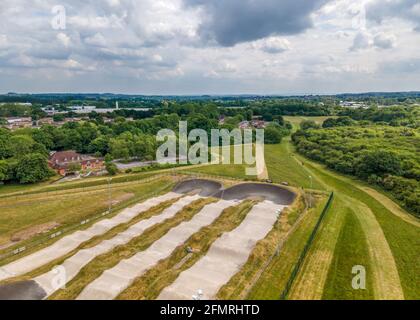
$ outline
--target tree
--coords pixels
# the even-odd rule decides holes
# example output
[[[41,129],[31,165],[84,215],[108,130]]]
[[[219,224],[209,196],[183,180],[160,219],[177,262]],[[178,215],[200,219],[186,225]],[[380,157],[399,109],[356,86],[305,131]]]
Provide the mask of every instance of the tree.
[[[9,168],[8,163],[6,160],[0,160],[0,181],[5,181],[9,180],[8,177]]]
[[[81,166],[79,163],[70,163],[67,168],[67,171],[70,173],[75,173],[81,171],[82,167]]]
[[[399,156],[395,153],[390,151],[379,150],[377,151],[373,151],[366,153],[357,161],[356,168],[356,174],[360,177],[365,178],[365,179],[374,174],[378,176],[384,176],[388,174],[395,175],[399,176],[402,172],[401,160]]]
[[[12,156],[11,151],[10,139],[11,135],[9,131],[5,129],[0,128],[0,159],[4,159],[8,158]]]
[[[304,131],[311,129],[319,129],[320,127],[315,121],[309,120],[304,120],[306,121],[302,121],[300,125],[301,129]]]
[[[265,130],[265,144],[278,144],[280,143],[282,139],[282,135],[280,131],[273,127],[267,127]]]
[[[12,136],[10,139],[10,146],[11,156],[19,158],[32,152],[33,151],[34,141],[30,136],[24,135],[15,135],[17,136]]]
[[[16,169],[16,177],[19,182],[23,184],[40,182],[44,180],[53,175],[52,171],[49,168],[45,157],[40,154],[34,153],[32,154],[27,154],[22,156],[18,162]]]
[[[121,138],[111,139],[109,145],[109,149],[111,154],[114,159],[122,159],[129,160],[130,156],[130,143],[122,138],[120,137]]]
[[[113,176],[117,174],[118,173],[118,169],[115,163],[111,162],[106,162],[105,167],[106,165],[106,169],[109,175]]]
[[[108,144],[109,142],[107,138],[103,136],[100,136],[92,141],[89,145],[88,150],[89,153],[99,153],[102,155],[103,155],[107,154],[108,150]]]

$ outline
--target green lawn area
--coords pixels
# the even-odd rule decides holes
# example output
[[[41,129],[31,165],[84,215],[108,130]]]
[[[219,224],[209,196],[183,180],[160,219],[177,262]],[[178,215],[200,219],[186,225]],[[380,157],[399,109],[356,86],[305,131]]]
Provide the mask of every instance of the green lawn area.
[[[299,129],[299,127],[302,121],[306,121],[308,120],[313,121],[319,124],[320,125],[322,125],[324,121],[330,118],[336,118],[338,117],[328,116],[317,116],[313,117],[307,116],[286,116],[283,118],[287,121],[291,122],[295,130]]]
[[[314,189],[323,190],[324,188],[316,178],[316,177],[312,175],[300,164],[300,160],[296,159],[293,153],[290,152],[290,148],[294,148],[290,144],[290,139],[286,138],[280,145],[265,145],[265,157],[270,179],[277,183],[288,182],[291,186],[298,187],[302,187],[307,189],[311,188],[311,181],[310,176],[312,176],[312,188]]]
[[[328,300],[355,300],[374,299],[373,284],[373,276],[371,266],[371,261],[369,256],[367,240],[359,220],[351,209],[348,209],[335,248],[334,255],[328,274],[324,288],[322,298]],[[352,280],[354,276],[352,273],[352,268],[357,265],[365,266],[366,272],[366,290],[354,290],[352,287]]]
[[[253,180],[257,177],[253,176],[247,176],[246,173],[247,164],[234,164],[234,156],[235,148],[243,148],[243,145],[237,145],[235,146],[229,146],[223,148],[229,148],[230,152],[230,158],[231,164],[219,164],[211,165],[195,166],[191,168],[184,168],[186,169],[179,172],[187,172],[192,173],[205,174],[219,176],[231,178],[249,180]],[[219,155],[223,154],[222,153],[222,148],[219,149]]]
[[[105,177],[94,177],[62,183],[54,183],[58,178],[35,184],[22,185],[18,184],[7,184],[0,187],[0,199],[4,197],[18,195],[39,193],[57,191],[61,191],[75,189],[103,186],[108,185],[108,179],[111,178],[107,176]],[[119,183],[135,181],[147,178],[157,174],[154,172],[144,172],[146,173],[134,174],[123,174],[113,177],[112,178],[112,183]]]
[[[313,188],[323,190],[334,191],[336,195],[330,215],[334,215],[334,219],[325,219],[322,225],[329,224],[328,228],[321,228],[313,247],[310,251],[306,260],[312,260],[308,267],[301,272],[302,289],[311,282],[321,287],[308,290],[318,290],[317,298],[334,299],[361,299],[372,298],[373,294],[377,297],[384,296],[380,291],[387,287],[392,289],[396,281],[401,283],[402,290],[406,299],[420,299],[420,291],[418,284],[418,265],[419,258],[418,249],[420,245],[420,228],[412,222],[413,217],[399,207],[396,214],[395,204],[390,205],[390,201],[379,201],[370,194],[362,189],[366,184],[335,173],[301,156],[294,153],[294,148],[286,138],[281,145],[266,146],[266,161],[270,177],[276,182],[286,181],[295,186],[302,186],[308,189],[309,175],[314,178]],[[384,275],[389,283],[382,285],[376,281],[374,291],[372,281],[368,283],[368,291],[354,292],[348,289],[348,279],[351,274],[349,266],[355,264],[366,265],[368,277]],[[275,283],[280,283],[287,278],[287,268],[281,265],[271,271],[270,278]],[[257,285],[249,298],[277,298],[278,288],[270,295],[267,289],[259,289]],[[387,265],[396,265],[397,273],[397,279],[391,275],[387,276]],[[296,128],[302,120],[308,120],[301,117],[287,117],[287,120],[292,122]],[[291,298],[302,298],[306,296],[304,292],[294,294]],[[316,273],[323,279],[321,285],[319,279],[312,278]],[[367,239],[368,237],[372,252],[368,252]],[[319,122],[327,119],[323,117],[312,120]],[[386,254],[387,249],[391,256],[392,261],[386,261],[390,256]],[[376,260],[372,258],[372,253],[376,252]],[[382,253],[385,260],[379,261]],[[398,287],[394,294],[398,297]],[[322,266],[324,259],[329,260]],[[336,243],[330,239],[336,239]]]

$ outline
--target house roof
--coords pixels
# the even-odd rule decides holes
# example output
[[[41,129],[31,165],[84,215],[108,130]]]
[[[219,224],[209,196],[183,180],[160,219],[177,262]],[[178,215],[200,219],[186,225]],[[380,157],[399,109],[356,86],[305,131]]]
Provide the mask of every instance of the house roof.
[[[67,151],[57,152],[50,157],[50,161],[56,163],[66,163],[77,162],[85,160],[93,160],[94,158],[92,157],[80,154],[75,151],[71,150]]]

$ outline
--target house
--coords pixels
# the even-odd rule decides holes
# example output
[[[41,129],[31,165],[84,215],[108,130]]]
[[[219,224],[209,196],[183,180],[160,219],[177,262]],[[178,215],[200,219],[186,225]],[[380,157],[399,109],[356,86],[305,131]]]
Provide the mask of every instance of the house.
[[[87,155],[83,155],[71,150],[69,151],[55,152],[51,154],[48,162],[50,167],[56,171],[59,175],[65,176],[71,173],[71,169],[72,165],[80,166],[80,171],[84,172],[89,171],[100,171],[104,169],[104,160]]]
[[[242,121],[241,123],[240,121],[239,128],[242,129],[248,129],[250,126],[250,122],[248,121]]]
[[[32,127],[32,118],[30,117],[10,117],[12,118],[7,118],[5,119],[7,124],[3,126],[11,130],[14,130],[24,128],[28,128]]]
[[[48,118],[49,117],[45,118],[42,118],[37,121],[37,126],[48,125],[53,125],[54,123],[54,122],[53,118]]]
[[[252,127],[256,128],[257,129],[262,129],[266,128],[267,125],[265,121],[261,120],[253,120],[251,123]]]

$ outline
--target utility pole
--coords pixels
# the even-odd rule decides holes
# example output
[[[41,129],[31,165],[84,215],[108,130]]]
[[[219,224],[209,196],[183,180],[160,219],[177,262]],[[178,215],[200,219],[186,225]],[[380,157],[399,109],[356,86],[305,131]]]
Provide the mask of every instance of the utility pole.
[[[309,207],[312,208],[312,197],[313,181],[311,174],[309,177],[310,179],[310,185],[311,191],[309,195]]]
[[[108,178],[108,182],[109,198],[109,208],[108,212],[110,215],[112,208],[112,191],[111,186],[112,178]]]

